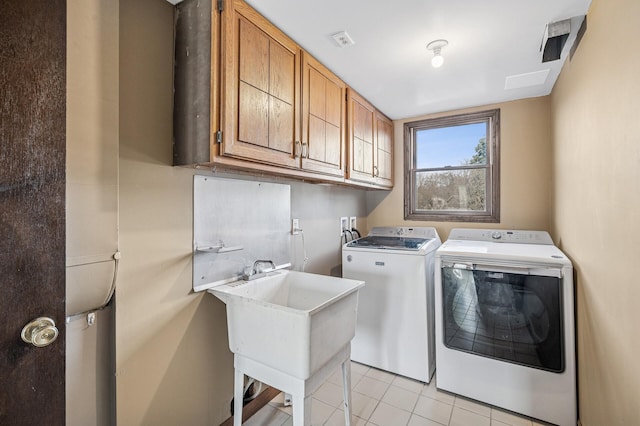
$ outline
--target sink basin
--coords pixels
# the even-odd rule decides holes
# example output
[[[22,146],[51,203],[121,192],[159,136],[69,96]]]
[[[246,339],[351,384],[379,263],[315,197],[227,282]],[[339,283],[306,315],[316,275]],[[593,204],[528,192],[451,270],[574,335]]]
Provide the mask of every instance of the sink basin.
[[[229,344],[232,353],[246,357],[297,378],[305,380],[310,377],[351,341],[355,333],[358,293],[364,282],[360,281],[293,271],[273,271],[268,276],[250,281],[239,281],[214,287],[208,290],[227,305],[227,313]]]

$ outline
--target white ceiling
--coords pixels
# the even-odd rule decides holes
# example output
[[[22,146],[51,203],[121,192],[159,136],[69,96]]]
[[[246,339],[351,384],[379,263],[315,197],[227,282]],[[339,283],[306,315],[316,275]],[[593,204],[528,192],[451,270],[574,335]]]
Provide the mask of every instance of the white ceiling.
[[[550,93],[574,39],[582,17],[586,14],[591,0],[354,0],[245,0],[252,6],[392,119],[402,119],[430,113],[531,97],[543,96]],[[542,63],[540,48],[546,24],[573,17],[571,35],[565,46],[560,60]],[[443,49],[444,65],[439,68],[430,67],[431,53],[425,46],[434,39],[446,39],[450,43]],[[346,30],[356,44],[340,48],[330,35]],[[529,87],[504,89],[508,80],[510,84],[543,82]]]

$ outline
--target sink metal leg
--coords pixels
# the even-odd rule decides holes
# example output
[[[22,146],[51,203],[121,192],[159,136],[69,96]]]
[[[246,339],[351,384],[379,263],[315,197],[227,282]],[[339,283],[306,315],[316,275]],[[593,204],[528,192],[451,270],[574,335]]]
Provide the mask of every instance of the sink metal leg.
[[[235,370],[234,387],[234,415],[233,426],[241,426],[242,422],[243,399],[244,397],[243,393],[244,391],[244,373],[240,370],[236,368]]]
[[[345,426],[351,426],[351,362],[349,357],[342,363],[341,367],[342,371],[343,391],[344,410],[345,418]]]
[[[304,397],[304,392],[293,393],[293,426],[311,426],[311,396]]]
[[[312,393],[318,389],[336,370],[338,366],[341,366],[343,378],[343,393],[346,425],[351,426],[351,383],[350,344],[347,344],[309,377],[302,379],[291,375],[238,354],[234,355],[235,378],[234,393],[234,426],[241,426],[241,420],[244,379],[245,374],[270,385],[285,392],[285,398],[291,398],[293,407],[293,426],[311,426],[311,409]]]

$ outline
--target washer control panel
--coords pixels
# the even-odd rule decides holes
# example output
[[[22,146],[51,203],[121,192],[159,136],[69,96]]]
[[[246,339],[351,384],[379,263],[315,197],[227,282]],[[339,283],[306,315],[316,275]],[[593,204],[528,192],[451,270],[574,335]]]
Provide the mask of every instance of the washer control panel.
[[[370,230],[369,236],[403,237],[414,238],[421,238],[431,239],[439,237],[434,227],[375,227]]]

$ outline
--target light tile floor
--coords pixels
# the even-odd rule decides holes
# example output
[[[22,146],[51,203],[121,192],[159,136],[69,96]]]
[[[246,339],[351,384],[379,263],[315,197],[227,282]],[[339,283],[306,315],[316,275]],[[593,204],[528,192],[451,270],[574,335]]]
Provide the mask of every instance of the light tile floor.
[[[541,426],[545,424],[497,408],[436,389],[435,376],[430,383],[426,384],[387,372],[352,362],[352,425],[357,426],[514,426]],[[312,396],[311,420],[313,426],[341,426],[345,424],[343,408],[341,372],[339,368]],[[243,424],[247,426],[293,426],[291,407],[284,407],[283,402],[283,393],[279,395]]]

